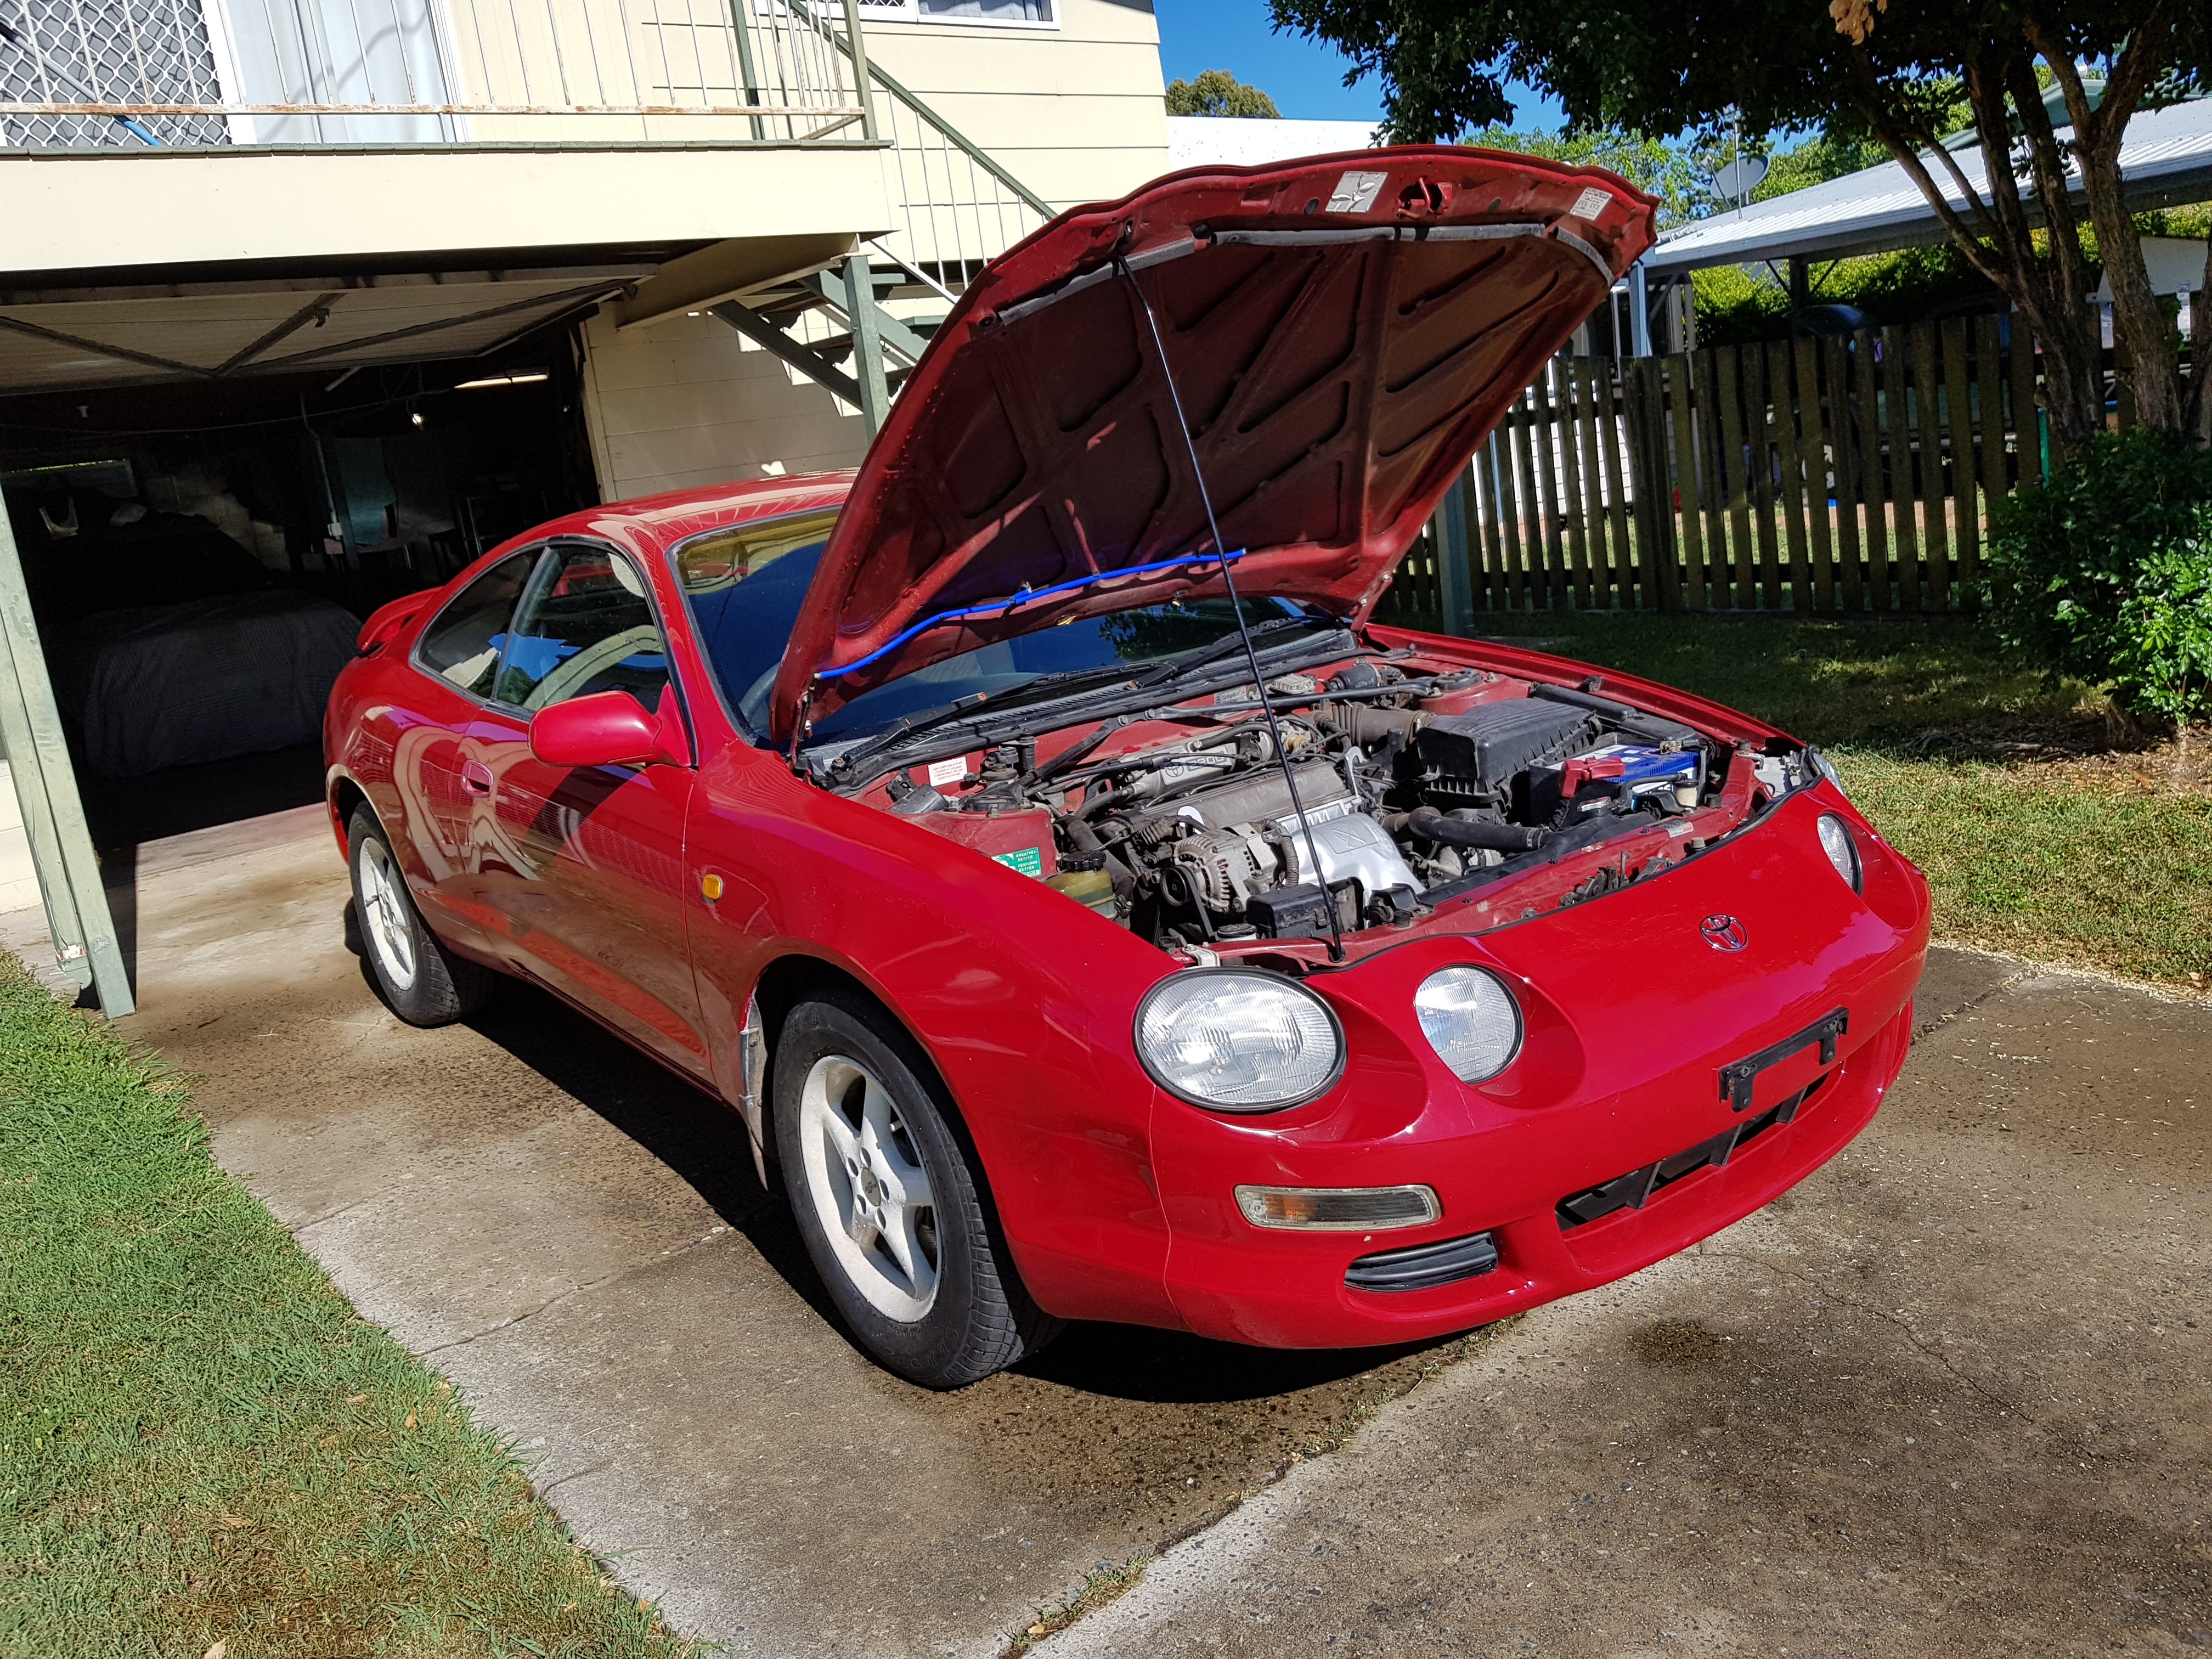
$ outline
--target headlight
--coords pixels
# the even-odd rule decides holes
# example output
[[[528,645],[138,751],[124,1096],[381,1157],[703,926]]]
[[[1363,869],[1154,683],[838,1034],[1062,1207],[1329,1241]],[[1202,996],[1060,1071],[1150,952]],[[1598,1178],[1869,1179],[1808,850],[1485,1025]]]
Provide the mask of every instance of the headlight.
[[[1827,757],[1817,747],[1808,746],[1803,750],[1803,757],[1815,774],[1832,785],[1839,793],[1847,794],[1840,775]]]
[[[1818,831],[1822,848],[1832,865],[1855,891],[1863,890],[1863,869],[1855,839],[1844,821],[1834,813],[1823,813],[1818,820]]]
[[[1521,1042],[1522,1027],[1517,1005],[1497,975],[1480,969],[1461,966],[1443,969],[1425,979],[1414,995],[1414,1006],[1421,1028],[1443,1061],[1464,1082],[1480,1082],[1498,1074],[1515,1058]]]
[[[1220,1111],[1261,1112],[1285,1109],[1315,1098],[1335,1082],[1344,1063],[1344,1040],[1335,1016],[1320,998],[1288,979],[1262,972],[1221,969],[1186,970],[1162,981],[1146,994],[1138,1011],[1134,1038],[1138,1056],[1155,1082],[1182,1099]]]

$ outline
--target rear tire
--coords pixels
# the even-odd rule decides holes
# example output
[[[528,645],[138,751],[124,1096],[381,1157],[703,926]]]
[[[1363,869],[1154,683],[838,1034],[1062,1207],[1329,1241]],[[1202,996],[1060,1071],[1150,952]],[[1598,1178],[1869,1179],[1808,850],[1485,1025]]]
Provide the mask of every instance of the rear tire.
[[[909,1035],[864,996],[833,988],[795,1006],[784,1021],[775,1053],[773,1127],[787,1195],[809,1253],[836,1307],[862,1347],[886,1368],[926,1387],[951,1389],[978,1381],[1042,1348],[1062,1327],[1033,1304],[1014,1271],[980,1170],[954,1128],[955,1115],[933,1069]]]
[[[422,919],[389,839],[372,810],[364,805],[356,811],[349,824],[348,837],[355,905],[366,960],[382,1000],[403,1021],[422,1028],[451,1024],[483,1007],[496,988],[499,975],[448,951]]]

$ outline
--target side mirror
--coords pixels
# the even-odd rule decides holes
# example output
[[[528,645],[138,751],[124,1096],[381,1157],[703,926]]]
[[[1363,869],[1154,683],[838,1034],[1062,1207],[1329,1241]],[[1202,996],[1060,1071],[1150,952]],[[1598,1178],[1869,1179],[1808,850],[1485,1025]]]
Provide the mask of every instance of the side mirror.
[[[656,763],[690,764],[690,757],[680,720],[673,717],[673,699],[664,693],[662,714],[653,714],[629,691],[611,690],[555,703],[534,714],[528,730],[532,755],[541,763],[558,767],[641,766]]]

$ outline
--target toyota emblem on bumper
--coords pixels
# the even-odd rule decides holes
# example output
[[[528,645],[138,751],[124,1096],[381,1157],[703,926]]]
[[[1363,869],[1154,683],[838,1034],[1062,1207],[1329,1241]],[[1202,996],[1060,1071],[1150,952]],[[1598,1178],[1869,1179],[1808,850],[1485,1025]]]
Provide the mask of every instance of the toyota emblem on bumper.
[[[1747,944],[1747,933],[1742,924],[1731,915],[1717,914],[1705,917],[1700,924],[1700,933],[1707,943],[1717,950],[1730,952],[1741,951]]]

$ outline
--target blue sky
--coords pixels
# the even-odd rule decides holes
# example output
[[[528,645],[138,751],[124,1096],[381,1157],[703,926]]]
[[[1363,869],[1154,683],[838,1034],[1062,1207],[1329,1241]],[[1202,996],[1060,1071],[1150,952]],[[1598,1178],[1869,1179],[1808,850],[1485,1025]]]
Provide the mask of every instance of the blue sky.
[[[1189,79],[1208,68],[1224,69],[1269,93],[1285,118],[1377,120],[1381,112],[1379,87],[1372,77],[1349,89],[1341,83],[1349,62],[1332,51],[1297,35],[1273,32],[1267,0],[1155,0],[1165,77]],[[1534,125],[1557,126],[1559,112],[1529,95],[1517,97],[1515,125],[1524,130]]]

